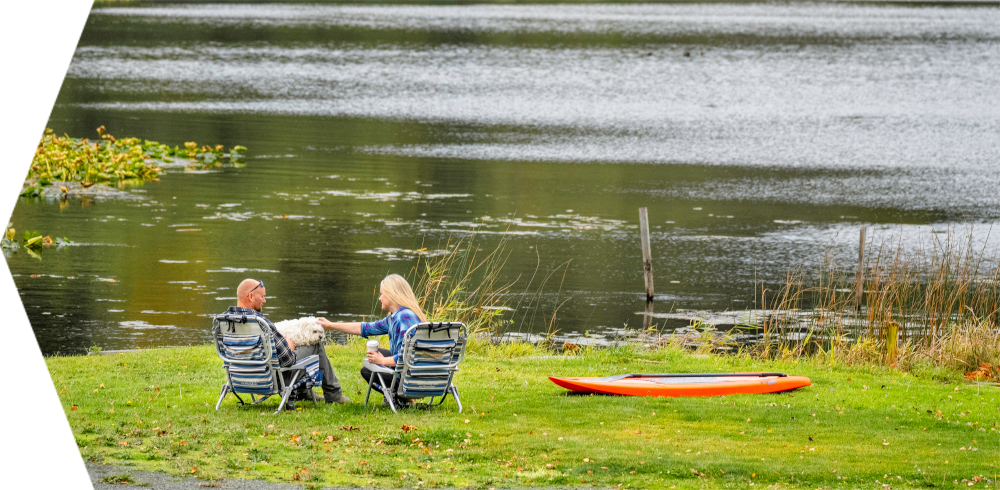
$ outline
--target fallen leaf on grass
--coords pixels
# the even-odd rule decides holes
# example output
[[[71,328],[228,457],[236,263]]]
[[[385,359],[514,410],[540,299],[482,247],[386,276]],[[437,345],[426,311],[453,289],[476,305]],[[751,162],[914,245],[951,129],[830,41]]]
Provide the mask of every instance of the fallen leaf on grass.
[[[344,426],[340,427],[340,430],[349,431],[361,430],[360,429],[360,428],[355,426],[349,425]]]
[[[410,432],[411,430],[415,430],[418,428],[417,427],[409,425],[404,424],[401,428],[404,432]]]

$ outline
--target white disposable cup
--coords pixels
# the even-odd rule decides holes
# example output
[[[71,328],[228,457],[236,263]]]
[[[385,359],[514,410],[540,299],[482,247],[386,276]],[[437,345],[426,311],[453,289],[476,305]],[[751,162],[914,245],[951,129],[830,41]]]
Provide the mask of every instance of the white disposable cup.
[[[376,340],[369,340],[367,343],[367,351],[370,352],[377,352],[378,350],[379,342]]]

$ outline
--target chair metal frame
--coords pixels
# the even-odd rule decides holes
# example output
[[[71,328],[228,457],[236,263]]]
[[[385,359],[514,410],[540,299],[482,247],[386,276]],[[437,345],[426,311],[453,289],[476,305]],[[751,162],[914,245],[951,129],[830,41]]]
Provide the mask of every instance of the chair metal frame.
[[[292,392],[302,385],[307,385],[314,405],[319,402],[312,389],[314,385],[311,378],[307,375],[307,365],[318,364],[319,355],[313,355],[298,360],[293,366],[281,367],[277,358],[274,338],[269,329],[261,325],[255,316],[242,314],[236,315],[224,313],[215,316],[213,320],[213,334],[216,352],[223,361],[223,367],[226,373],[226,381],[221,390],[215,409],[219,409],[224,398],[230,393],[234,394],[241,405],[256,405],[277,394],[282,397],[274,414],[280,413],[285,406]],[[275,388],[270,393],[260,394],[240,389],[239,384],[234,382],[230,368],[234,366],[247,367],[258,367],[267,365],[269,369],[271,380]],[[249,336],[258,334],[262,341],[263,359],[233,359],[226,354],[223,340],[226,333]],[[252,403],[247,403],[239,395],[240,391],[249,395]],[[290,381],[286,384],[283,373],[293,373]],[[223,333],[223,325],[227,327]],[[263,395],[258,400],[257,395]]]
[[[464,358],[468,340],[468,330],[465,324],[458,322],[423,322],[411,327],[404,333],[402,362],[393,368],[371,364],[366,359],[362,365],[371,371],[373,378],[378,377],[378,383],[373,379],[369,384],[365,400],[366,407],[373,389],[378,388],[394,413],[398,413],[395,395],[403,393],[403,384],[407,378],[406,373],[436,370],[447,370],[447,384],[440,394],[430,396],[427,406],[433,406],[435,398],[440,397],[438,405],[442,405],[448,394],[452,395],[458,406],[458,413],[462,412],[463,408],[457,387],[454,383],[454,377],[459,365]],[[416,365],[416,351],[417,331],[422,328],[428,330],[428,335],[448,330],[451,339],[450,329],[457,328],[456,344],[452,349],[450,362],[446,364]],[[392,376],[391,381],[387,382],[385,376]]]

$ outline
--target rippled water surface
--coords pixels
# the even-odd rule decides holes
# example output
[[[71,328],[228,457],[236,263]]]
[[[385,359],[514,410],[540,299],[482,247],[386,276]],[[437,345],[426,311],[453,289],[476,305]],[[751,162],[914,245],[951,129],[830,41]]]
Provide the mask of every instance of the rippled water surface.
[[[268,313],[277,320],[309,314],[355,319],[375,313],[373,289],[387,272],[407,273],[418,255],[442,250],[447,240],[476,229],[478,246],[490,251],[505,234],[510,238],[506,280],[519,280],[509,317],[514,331],[546,331],[554,307],[564,300],[554,325],[564,334],[588,331],[611,335],[642,323],[643,300],[637,207],[649,207],[659,317],[683,325],[671,310],[738,311],[753,307],[753,281],[778,283],[790,267],[817,267],[827,253],[847,265],[856,260],[858,229],[874,225],[875,240],[916,250],[956,229],[992,251],[988,235],[997,213],[1000,178],[1000,9],[994,3],[975,7],[824,4],[710,4],[671,5],[462,6],[194,5],[94,9],[85,30],[48,126],[75,136],[95,136],[94,128],[174,144],[190,141],[249,146],[248,164],[199,170],[168,169],[160,182],[86,199],[19,201],[14,225],[72,239],[75,245],[45,251],[40,261],[20,252],[8,259],[44,353],[76,352],[93,345],[113,348],[205,342],[210,315],[230,305],[239,279],[254,276],[268,283]],[[555,275],[539,294],[539,279],[570,259],[569,271]]]

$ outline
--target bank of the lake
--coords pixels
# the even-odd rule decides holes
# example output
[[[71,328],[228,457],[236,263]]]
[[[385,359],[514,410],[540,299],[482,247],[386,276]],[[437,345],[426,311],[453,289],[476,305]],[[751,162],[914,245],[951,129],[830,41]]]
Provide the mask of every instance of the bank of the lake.
[[[364,409],[359,370],[363,344],[329,345],[326,350],[353,404],[341,407],[300,403],[301,410],[272,415],[274,404],[240,409],[231,396],[217,412],[214,405],[225,376],[211,346],[147,349],[130,353],[47,358],[48,366],[84,460],[205,479],[207,485],[233,479],[254,479],[320,486],[413,487],[500,487],[743,488],[751,484],[800,488],[881,488],[891,486],[970,486],[995,488],[1000,464],[1000,388],[994,384],[968,384],[958,372],[916,369],[908,373],[879,368],[822,365],[811,360],[765,362],[737,356],[696,357],[674,347],[651,350],[634,346],[582,350],[577,356],[557,356],[528,344],[474,344],[457,379],[466,410],[460,415],[453,400],[431,410],[409,409],[397,415],[382,407]],[[572,395],[548,381],[547,376],[595,376],[631,372],[719,372],[760,370],[810,376],[811,387],[784,394],[703,398],[651,398]]]

